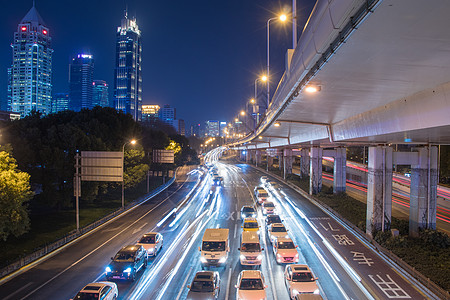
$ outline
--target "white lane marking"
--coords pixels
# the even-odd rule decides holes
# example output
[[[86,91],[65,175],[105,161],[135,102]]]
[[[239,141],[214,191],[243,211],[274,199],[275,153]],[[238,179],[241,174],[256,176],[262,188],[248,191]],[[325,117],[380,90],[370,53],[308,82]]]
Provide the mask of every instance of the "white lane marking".
[[[181,288],[177,296],[176,300],[179,300],[184,289],[187,281],[193,269],[193,267],[190,267],[190,269],[185,279],[182,284]]]
[[[168,199],[173,195],[171,195],[165,199],[138,219],[112,237],[84,256],[78,260],[67,267],[63,270],[29,293],[24,297],[22,298],[26,298],[28,297],[49,283],[79,263],[105,245],[131,227],[145,217],[152,212]]]
[[[236,223],[235,224],[234,235],[234,239],[236,239],[238,228],[237,226],[239,225]]]
[[[3,300],[7,300],[11,298],[17,294],[18,293],[25,289],[29,286],[33,284],[33,282],[30,282],[18,289],[14,292],[3,298]]]
[[[393,299],[410,299],[411,297],[395,282],[392,279],[388,274],[386,274],[387,280],[383,279],[380,275],[376,275],[376,279],[374,275],[369,275],[369,277],[383,292],[388,298]]]
[[[328,228],[321,223],[319,223],[325,231],[331,230],[332,231],[339,231],[339,229],[337,229],[333,228],[331,224],[328,222],[328,224],[329,228]]]
[[[0,279],[0,285],[1,285],[21,274],[33,268],[39,264],[50,258],[54,256],[63,250],[96,232],[120,218],[126,215],[146,202],[164,191],[172,185],[168,185],[151,197],[129,209],[120,214],[94,229],[84,234],[70,242],[62,246],[40,258],[34,261],[14,272]],[[185,180],[176,191],[175,191],[154,207],[153,209],[158,207],[162,204],[185,185],[187,181]]]
[[[229,298],[229,294],[231,286],[231,276],[232,270],[233,269],[229,268],[228,277],[227,286],[225,299],[228,300]]]
[[[134,230],[133,229],[132,235],[133,235],[142,230],[144,226],[145,227],[148,223],[146,223],[144,224],[138,228]]]
[[[192,236],[192,238],[182,256],[176,265],[172,270],[174,271],[166,281],[163,287],[158,295],[156,299],[158,300],[162,299],[163,296],[164,298],[164,294],[175,275],[178,271],[184,261],[186,257],[186,256],[192,247],[200,233],[202,232],[204,228],[212,218],[213,216],[213,215],[207,219],[203,224],[201,223],[197,226],[196,230]],[[206,213],[206,210],[198,219],[194,220],[194,221],[193,225],[197,220],[201,220]],[[129,299],[140,299],[142,295],[140,294],[135,297]]]

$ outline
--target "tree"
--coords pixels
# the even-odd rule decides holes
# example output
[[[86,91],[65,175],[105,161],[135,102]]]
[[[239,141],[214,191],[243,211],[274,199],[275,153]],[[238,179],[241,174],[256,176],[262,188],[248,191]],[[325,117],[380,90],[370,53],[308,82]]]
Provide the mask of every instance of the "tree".
[[[124,186],[128,188],[133,187],[140,183],[140,182],[146,178],[147,171],[149,170],[148,164],[142,163],[145,157],[144,151],[139,149],[131,149],[126,151],[125,150],[125,154],[124,161],[125,159],[124,182]]]
[[[25,233],[29,230],[30,224],[28,213],[25,204],[32,198],[33,194],[30,188],[30,174],[18,170],[16,160],[10,156],[7,152],[1,150],[0,155],[0,238],[6,240],[8,236],[13,235],[17,237]]]

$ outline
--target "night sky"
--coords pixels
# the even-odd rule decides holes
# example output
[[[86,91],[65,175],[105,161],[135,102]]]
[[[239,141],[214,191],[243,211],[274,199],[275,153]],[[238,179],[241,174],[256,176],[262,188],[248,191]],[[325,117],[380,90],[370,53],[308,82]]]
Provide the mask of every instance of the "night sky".
[[[111,0],[36,0],[36,7],[49,29],[54,50],[53,63],[53,92],[68,92],[68,70],[71,57],[80,52],[92,54],[95,60],[94,78],[104,80],[110,85],[110,98],[113,93],[113,77],[115,58],[115,36],[127,3],[129,16],[136,16],[142,34],[143,46],[143,104],[169,104],[177,109],[177,118],[186,120],[186,125],[207,120],[231,120],[254,94],[254,82],[257,75],[266,72],[266,21],[281,11],[290,12],[292,4],[291,0],[276,1],[262,0],[195,0],[191,1]],[[32,6],[32,0],[2,0],[0,19],[2,29],[0,33],[0,95],[1,109],[6,111],[7,69],[11,64],[12,56],[11,43],[18,24]],[[292,47],[292,23],[282,24],[273,20],[270,24],[271,56],[271,73],[276,80],[271,89],[275,89],[278,81],[284,71],[284,57],[287,48]],[[310,14],[315,0],[297,1],[299,36]]]

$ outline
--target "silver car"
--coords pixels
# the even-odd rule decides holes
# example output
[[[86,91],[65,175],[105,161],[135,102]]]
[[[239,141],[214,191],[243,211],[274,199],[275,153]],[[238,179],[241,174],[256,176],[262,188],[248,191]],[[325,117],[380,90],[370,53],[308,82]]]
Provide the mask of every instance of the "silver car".
[[[220,290],[220,277],[218,271],[200,271],[197,272],[191,285],[186,286],[189,288],[189,292],[187,296],[187,299],[195,300],[200,299],[205,300],[214,299],[218,299]]]

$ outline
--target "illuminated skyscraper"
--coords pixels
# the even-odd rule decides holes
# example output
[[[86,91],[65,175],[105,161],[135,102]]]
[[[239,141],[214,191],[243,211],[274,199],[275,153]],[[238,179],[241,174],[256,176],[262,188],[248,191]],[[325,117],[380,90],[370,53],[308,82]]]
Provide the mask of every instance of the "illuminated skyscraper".
[[[92,103],[93,89],[93,83],[94,61],[92,55],[84,54],[79,54],[73,59],[69,69],[69,98],[70,96],[69,108],[74,111],[79,111],[84,108],[89,109],[93,107]]]
[[[174,108],[169,105],[164,105],[164,107],[159,109],[158,115],[159,113],[159,119],[163,122],[171,126],[177,126],[175,125],[176,115],[176,108]]]
[[[53,96],[52,102],[52,106],[51,113],[57,113],[61,111],[64,111],[69,109],[69,94],[67,93],[55,93]]]
[[[116,109],[132,115],[134,120],[141,121],[142,97],[141,55],[142,51],[141,37],[141,33],[136,22],[136,18],[129,19],[126,11],[122,20],[121,25],[117,30],[116,51],[116,64],[114,78],[114,106]]]
[[[10,77],[8,91],[8,105],[7,110],[17,112],[22,116],[28,115],[33,111],[39,111],[45,115],[51,112],[52,88],[51,77],[52,79],[52,59],[51,38],[49,34],[49,30],[33,4],[33,6],[19,24],[17,30],[14,34],[14,41],[11,45],[13,52],[13,60],[10,72]]]
[[[160,108],[160,106],[158,105],[142,105],[142,121],[145,122],[154,122],[157,118],[158,120],[158,115]]]
[[[103,80],[94,80],[92,84],[93,88],[92,107],[99,106],[103,107],[107,107],[110,106],[109,103],[109,87],[107,83]]]

